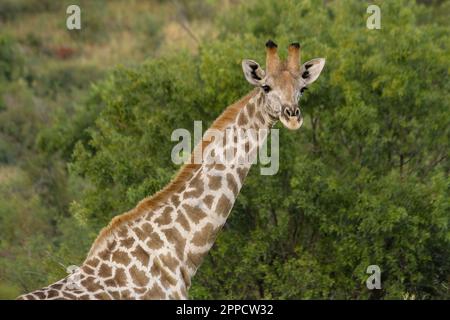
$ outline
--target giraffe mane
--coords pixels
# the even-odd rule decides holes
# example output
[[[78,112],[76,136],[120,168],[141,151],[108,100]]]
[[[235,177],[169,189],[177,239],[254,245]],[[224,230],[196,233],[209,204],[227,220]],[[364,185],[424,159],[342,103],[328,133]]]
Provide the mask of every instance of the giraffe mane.
[[[102,229],[91,247],[86,259],[90,258],[112,232],[126,223],[156,208],[167,200],[174,193],[180,190],[192,176],[196,169],[197,169],[202,165],[190,161],[191,163],[183,165],[173,179],[162,189],[151,196],[149,196],[140,201],[134,208],[124,213],[114,217],[107,226]],[[222,113],[212,124],[210,129],[223,130],[231,123],[235,120],[240,111],[257,92],[256,88],[245,96],[225,109]],[[201,143],[203,151],[211,141],[209,141],[202,139]],[[195,148],[191,156],[192,161],[196,149],[199,148],[200,143]]]

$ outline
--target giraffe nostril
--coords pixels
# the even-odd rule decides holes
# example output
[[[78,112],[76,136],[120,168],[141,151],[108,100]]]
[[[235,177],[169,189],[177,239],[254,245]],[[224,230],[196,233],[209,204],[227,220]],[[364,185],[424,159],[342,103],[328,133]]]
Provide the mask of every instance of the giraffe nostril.
[[[292,114],[289,108],[285,108],[285,112],[286,116],[291,117],[292,115]]]
[[[285,107],[284,110],[284,114],[289,118],[294,116],[298,118],[300,115],[300,111],[298,107],[293,108]]]

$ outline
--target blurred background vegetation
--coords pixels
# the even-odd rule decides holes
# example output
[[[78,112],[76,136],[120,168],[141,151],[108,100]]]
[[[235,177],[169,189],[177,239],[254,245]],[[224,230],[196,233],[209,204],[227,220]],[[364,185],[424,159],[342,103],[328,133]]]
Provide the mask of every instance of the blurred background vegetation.
[[[280,129],[280,170],[276,176],[260,176],[258,168],[253,168],[223,232],[194,279],[190,295],[194,299],[449,299],[450,267],[449,197],[450,41],[450,1],[323,1],[251,0],[110,1],[0,0],[0,298],[8,299],[64,277],[66,266],[81,263],[99,229],[116,216],[165,185],[178,168],[170,162],[170,132],[179,127],[192,129],[194,120],[212,121],[229,104],[250,90],[241,73],[240,60],[249,57],[264,64],[264,42],[271,37],[282,47],[293,41],[301,41],[304,60],[326,56],[327,64],[322,75],[303,99],[304,127],[295,133]],[[82,30],[68,31],[65,26],[67,5],[77,3],[81,8]],[[381,266],[382,290],[366,290],[366,267],[372,264]],[[380,5],[382,30],[366,29],[366,7],[372,3]]]

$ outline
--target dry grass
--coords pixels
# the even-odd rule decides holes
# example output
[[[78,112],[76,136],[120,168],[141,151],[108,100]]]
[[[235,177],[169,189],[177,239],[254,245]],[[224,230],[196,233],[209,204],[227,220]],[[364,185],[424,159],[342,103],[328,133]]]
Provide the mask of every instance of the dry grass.
[[[22,170],[15,166],[0,166],[0,185],[7,185],[14,181],[16,181],[24,176]]]
[[[211,38],[216,36],[213,22],[211,17],[202,17],[183,24],[179,8],[171,1],[155,1],[127,0],[129,1],[108,1],[105,8],[97,7],[81,7],[81,12],[83,39],[74,37],[73,32],[66,29],[65,24],[66,15],[65,11],[40,12],[33,14],[24,14],[18,19],[0,24],[2,31],[13,36],[22,45],[24,53],[34,59],[38,58],[39,63],[45,68],[45,63],[58,63],[64,66],[69,61],[83,65],[94,65],[100,69],[108,69],[118,64],[127,64],[127,62],[140,62],[149,57],[162,55],[169,51],[184,49],[195,53],[198,47],[198,42],[187,32],[186,27],[201,41]],[[229,10],[239,1],[223,0],[218,5],[220,11]],[[151,34],[155,28],[160,28],[160,40],[158,44],[152,43]],[[74,52],[64,59],[55,59],[60,48]],[[30,44],[33,40],[38,43],[37,48]],[[94,30],[90,32],[88,27],[90,22]]]

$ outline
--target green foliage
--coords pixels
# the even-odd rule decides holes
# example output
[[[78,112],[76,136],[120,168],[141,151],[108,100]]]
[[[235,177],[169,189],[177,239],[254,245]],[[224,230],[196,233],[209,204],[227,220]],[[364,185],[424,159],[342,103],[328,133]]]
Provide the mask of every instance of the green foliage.
[[[22,57],[18,51],[17,45],[11,37],[0,33],[0,83],[12,80],[20,76],[23,71],[23,61]]]
[[[13,289],[10,288],[19,285],[23,285],[27,288],[31,288],[45,284],[47,271],[41,262],[45,256],[47,249],[50,245],[47,238],[41,235],[49,231],[51,223],[51,215],[45,211],[37,196],[33,194],[30,190],[19,192],[15,190],[27,190],[21,187],[29,183],[26,176],[23,172],[16,170],[10,170],[3,168],[0,172],[1,181],[0,188],[0,233],[2,236],[0,240],[0,250],[2,257],[10,257],[11,260],[5,259],[0,260],[0,279],[8,279],[9,284],[3,284],[0,292],[5,291],[5,295]],[[29,237],[35,233],[42,234],[38,237]]]
[[[40,72],[38,76],[33,77],[28,77],[28,80],[33,82],[33,87],[37,95],[49,98],[55,98],[62,92],[67,95],[79,93],[82,90],[88,89],[93,81],[100,78],[102,74],[97,68],[89,66],[50,66],[50,67],[42,72]]]
[[[39,12],[56,10],[60,8],[60,3],[52,0],[2,0],[0,3],[0,18],[3,20],[12,20],[17,19],[20,15]]]
[[[442,32],[444,27],[426,24],[417,25],[416,19],[426,8],[402,2],[380,4],[383,14],[383,28],[377,32],[365,28],[365,4],[357,1],[333,3],[323,6],[313,1],[259,1],[241,7],[238,12],[223,18],[221,41],[204,44],[197,57],[179,55],[154,60],[135,70],[118,70],[99,90],[104,108],[90,131],[90,139],[76,147],[73,168],[93,184],[81,201],[81,207],[88,221],[104,224],[114,215],[130,207],[143,197],[156,191],[166,183],[175,170],[169,160],[171,145],[169,139],[172,129],[182,127],[191,128],[193,119],[211,119],[246,90],[239,66],[241,58],[254,58],[263,62],[262,43],[271,36],[281,43],[300,39],[305,53],[303,60],[324,55],[327,59],[325,71],[303,101],[307,122],[300,132],[281,132],[280,173],[273,177],[260,176],[256,167],[252,170],[225,230],[196,276],[191,293],[193,298],[270,298],[283,299],[306,298],[403,298],[406,293],[420,298],[446,297],[449,266],[448,200],[449,194],[448,164],[442,160],[448,155],[449,66],[448,35]],[[383,288],[380,293],[365,289],[366,267],[375,263],[382,268]]]
[[[33,147],[35,137],[41,126],[40,119],[42,115],[36,107],[33,99],[33,95],[23,80],[19,79],[18,81],[5,84],[0,90],[0,97],[3,101],[3,108],[0,112],[0,136],[1,140],[0,149],[1,161],[5,163],[12,163],[16,161],[19,156],[25,154]]]
[[[80,142],[76,145],[74,155],[77,160],[72,167],[75,172],[89,178],[94,188],[87,190],[85,200],[91,214],[89,219],[103,225],[113,216],[135,204],[146,195],[158,191],[169,178],[175,167],[167,160],[170,156],[170,144],[161,145],[153,142],[166,140],[173,129],[167,123],[182,123],[186,126],[190,125],[190,111],[196,112],[199,116],[202,111],[200,107],[202,98],[195,81],[186,81],[187,74],[191,79],[196,77],[195,64],[190,56],[183,54],[176,57],[156,60],[143,66],[137,70],[118,70],[106,81],[96,89],[95,103],[99,102],[105,107],[97,118],[95,128],[90,128],[89,139],[84,144]],[[101,177],[95,174],[102,170]],[[127,181],[126,184],[115,184],[119,182]],[[103,193],[107,189],[108,197]],[[112,185],[118,188],[107,188]],[[179,106],[191,106],[184,108]]]

